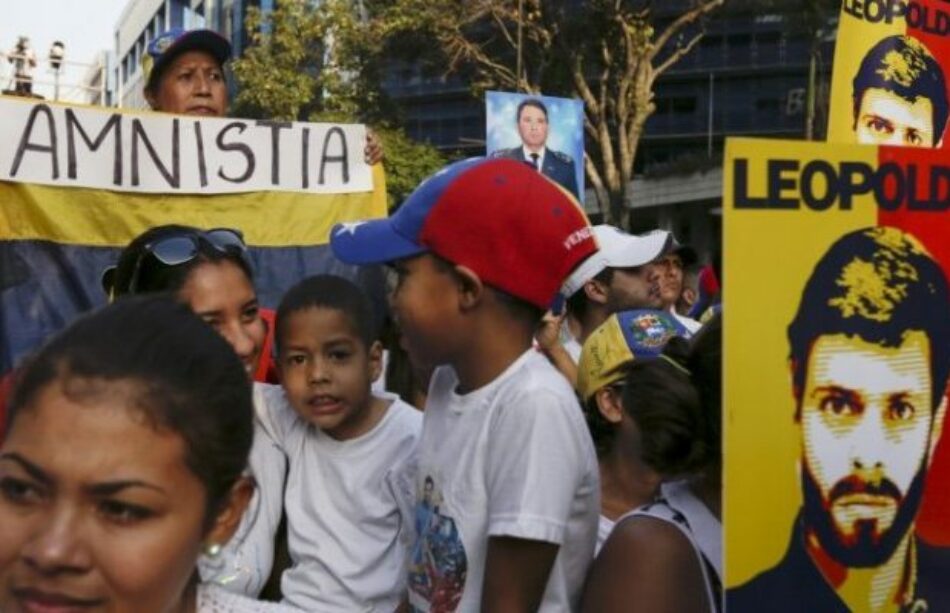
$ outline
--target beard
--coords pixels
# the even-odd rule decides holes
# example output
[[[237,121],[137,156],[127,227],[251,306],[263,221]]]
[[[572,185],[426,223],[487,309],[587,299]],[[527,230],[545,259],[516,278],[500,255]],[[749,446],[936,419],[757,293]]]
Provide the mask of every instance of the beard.
[[[918,469],[907,491],[906,495],[902,497],[896,485],[886,479],[878,486],[854,477],[847,477],[833,486],[826,503],[815,479],[806,464],[802,471],[803,493],[803,519],[806,532],[814,533],[823,550],[835,561],[847,567],[858,568],[868,568],[880,566],[892,556],[903,538],[912,527],[921,503],[926,471],[926,457]],[[879,528],[877,519],[858,520],[851,535],[845,534],[836,523],[831,511],[831,506],[835,499],[842,495],[862,492],[893,497],[897,503],[897,511],[891,526],[882,532]]]

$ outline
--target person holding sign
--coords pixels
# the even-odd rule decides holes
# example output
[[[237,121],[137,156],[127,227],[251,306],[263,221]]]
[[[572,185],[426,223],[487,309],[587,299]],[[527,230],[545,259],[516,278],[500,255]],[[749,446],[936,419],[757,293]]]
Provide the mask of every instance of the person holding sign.
[[[927,545],[915,535],[915,524],[933,451],[942,431],[950,356],[950,291],[942,268],[913,236],[893,227],[872,227],[851,232],[839,238],[819,260],[805,286],[797,313],[788,328],[792,390],[796,404],[794,419],[800,425],[802,506],[794,523],[786,556],[776,565],[727,593],[728,611],[877,611],[881,610],[936,611],[950,607],[950,591],[946,580],[950,566],[950,552]]]
[[[923,43],[909,36],[890,36],[879,41],[866,54],[853,81],[853,96],[854,130],[856,142],[866,144],[923,147],[935,148],[940,144],[948,120],[948,99],[945,79],[941,66]]]
[[[546,148],[549,128],[547,108],[541,100],[530,98],[519,103],[517,110],[517,126],[522,145],[517,147],[495,151],[491,156],[518,160],[532,165],[535,169],[556,182],[569,191],[575,198],[579,198],[573,158],[569,154]]]
[[[152,110],[170,113],[214,117],[226,117],[228,105],[228,92],[223,65],[231,58],[232,51],[230,43],[218,33],[206,29],[188,30],[172,28],[151,41],[142,60],[143,70],[146,76],[144,91],[145,98]],[[372,131],[368,131],[364,154],[367,163],[372,165],[381,161],[383,157],[383,147],[378,138]]]

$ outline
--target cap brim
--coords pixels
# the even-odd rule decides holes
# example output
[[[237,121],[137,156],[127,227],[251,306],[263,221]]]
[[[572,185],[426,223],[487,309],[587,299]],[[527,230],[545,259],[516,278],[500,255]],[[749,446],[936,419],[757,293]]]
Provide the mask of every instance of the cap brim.
[[[672,239],[670,233],[657,233],[639,236],[631,235],[632,241],[626,244],[605,248],[605,256],[608,261],[607,266],[613,268],[624,268],[642,266],[650,263],[667,251]]]
[[[404,237],[394,230],[391,218],[345,223],[336,225],[331,232],[330,245],[335,256],[345,263],[361,265],[385,263],[410,257],[424,253],[428,250]]]

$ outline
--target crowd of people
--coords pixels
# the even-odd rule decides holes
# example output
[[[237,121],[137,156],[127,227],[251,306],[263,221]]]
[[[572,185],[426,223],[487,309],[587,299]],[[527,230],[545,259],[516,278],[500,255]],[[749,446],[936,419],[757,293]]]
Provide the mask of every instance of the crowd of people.
[[[420,184],[392,216],[334,227],[329,245],[340,261],[380,271],[354,281],[331,275],[307,277],[286,292],[273,316],[263,317],[241,229],[167,225],[149,229],[129,243],[102,279],[111,304],[78,320],[29,358],[17,371],[0,454],[0,610],[231,611],[719,611],[722,607],[721,454],[721,315],[715,271],[665,230],[637,236],[607,225],[591,226],[574,197],[531,165],[516,160],[475,158],[452,163]],[[151,41],[145,99],[158,111],[222,116],[228,107],[222,67],[231,53],[226,41],[209,31],[173,31]],[[372,136],[365,149],[368,163],[379,162],[383,146]],[[374,279],[386,284],[386,301],[374,300]]]

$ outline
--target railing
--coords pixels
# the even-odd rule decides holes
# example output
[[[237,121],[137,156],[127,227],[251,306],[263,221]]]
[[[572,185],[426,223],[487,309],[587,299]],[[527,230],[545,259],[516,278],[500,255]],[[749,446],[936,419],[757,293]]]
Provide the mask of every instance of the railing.
[[[39,59],[24,53],[8,53],[0,52],[0,83],[9,87],[3,87],[4,93],[25,93],[20,85],[29,84],[28,90],[30,95],[37,95],[36,87],[51,87],[53,100],[61,99],[76,101],[76,94],[83,98],[81,102],[87,102],[98,97],[98,104],[106,105],[107,65],[103,62],[86,63],[50,57]],[[17,61],[29,62],[32,58],[35,63],[30,68],[27,75],[18,74],[12,64]],[[83,76],[63,78],[63,72],[70,67],[85,69]],[[44,78],[39,69],[40,62],[49,63],[50,67],[44,74],[52,74],[52,78]],[[97,69],[98,75],[94,82],[89,78],[92,69]]]

